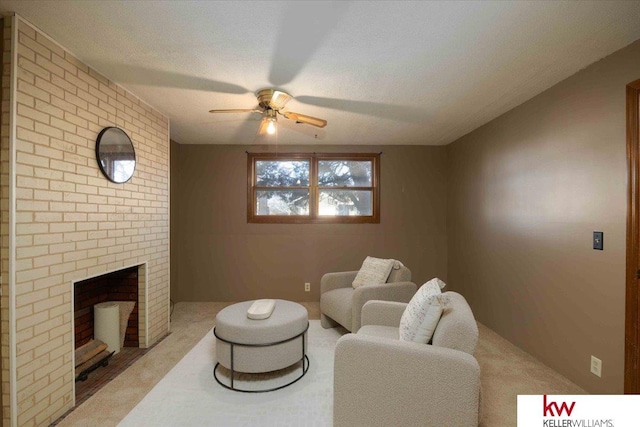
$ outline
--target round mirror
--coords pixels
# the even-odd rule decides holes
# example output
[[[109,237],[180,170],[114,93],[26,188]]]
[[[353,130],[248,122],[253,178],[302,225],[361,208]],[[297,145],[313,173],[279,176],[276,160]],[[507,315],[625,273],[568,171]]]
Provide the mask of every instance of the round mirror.
[[[99,166],[103,174],[111,181],[115,183],[124,183],[130,180],[134,173],[136,162],[134,147],[132,142],[128,135],[121,129],[116,127],[107,127],[102,130],[98,136],[96,144],[96,155]]]

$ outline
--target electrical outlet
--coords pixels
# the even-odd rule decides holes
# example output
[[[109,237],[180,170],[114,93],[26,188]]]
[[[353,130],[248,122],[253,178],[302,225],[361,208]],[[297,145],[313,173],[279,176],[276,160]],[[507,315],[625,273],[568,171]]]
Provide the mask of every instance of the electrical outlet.
[[[592,355],[591,358],[591,367],[590,372],[599,377],[601,377],[602,364],[601,360]]]
[[[307,282],[306,284],[305,282],[305,292],[310,292],[310,288],[311,284]]]

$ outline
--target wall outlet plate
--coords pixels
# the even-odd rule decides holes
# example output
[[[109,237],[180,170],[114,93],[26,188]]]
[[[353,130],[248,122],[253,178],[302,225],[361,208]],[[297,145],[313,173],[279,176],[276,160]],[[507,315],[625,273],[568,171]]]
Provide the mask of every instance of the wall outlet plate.
[[[308,283],[305,283],[305,292],[310,292],[310,283],[306,282]]]
[[[603,250],[603,232],[599,231],[594,231],[593,234],[593,249],[596,250]]]

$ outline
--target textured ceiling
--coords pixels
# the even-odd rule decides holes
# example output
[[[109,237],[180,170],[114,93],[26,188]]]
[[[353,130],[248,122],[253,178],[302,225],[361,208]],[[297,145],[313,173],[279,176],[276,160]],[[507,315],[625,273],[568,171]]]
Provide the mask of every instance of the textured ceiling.
[[[215,115],[207,113],[212,108],[255,108],[255,91],[270,86],[289,92],[294,98],[287,106],[289,110],[326,119],[329,123],[324,130],[279,119],[278,144],[448,144],[592,63],[640,38],[640,1],[521,2],[513,1],[354,2],[180,1],[52,1],[0,0],[0,12],[17,12],[93,68],[134,93],[170,118],[172,139],[184,144],[248,144],[264,141],[256,136],[260,116],[254,113]]]

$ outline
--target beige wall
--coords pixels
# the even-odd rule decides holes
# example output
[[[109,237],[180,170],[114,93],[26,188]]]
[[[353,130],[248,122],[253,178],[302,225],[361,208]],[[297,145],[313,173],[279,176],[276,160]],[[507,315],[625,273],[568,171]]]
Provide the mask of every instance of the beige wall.
[[[208,146],[176,144],[172,163],[177,163],[178,177],[172,176],[172,185],[177,184],[176,192],[171,192],[176,212],[172,212],[172,231],[176,236],[172,242],[172,275],[177,276],[170,288],[174,301],[236,301],[263,297],[282,298],[298,301],[319,301],[319,280],[324,273],[332,271],[357,270],[367,255],[401,259],[412,271],[414,281],[421,283],[436,276],[446,280],[446,154],[446,147],[385,146],[371,147],[364,146],[336,147],[314,146],[279,147],[280,151],[345,152],[349,151],[382,152],[381,161],[381,224],[314,225],[310,224],[248,224],[246,218],[247,164],[246,150],[254,152],[272,151],[275,147],[239,146]],[[304,293],[304,282],[311,282],[312,292]]]
[[[8,55],[12,79],[11,102],[3,102],[2,169],[2,212],[9,203],[9,228],[2,222],[2,243],[8,242],[8,258],[3,251],[2,261],[3,293],[14,306],[8,312],[9,322],[5,323],[6,307],[3,295],[3,412],[5,425],[49,425],[73,405],[72,282],[130,265],[146,263],[144,275],[148,284],[148,295],[140,303],[140,311],[148,313],[148,343],[152,343],[168,332],[169,262],[169,140],[168,119],[81,62],[23,20],[15,17],[8,36],[16,47],[15,56]],[[132,139],[138,161],[134,177],[127,183],[118,185],[108,181],[101,175],[95,156],[95,139],[105,126],[122,127]],[[11,119],[9,147],[5,147],[5,115],[8,110]],[[15,358],[9,357],[7,366],[4,352],[9,349],[15,350]]]
[[[448,213],[449,283],[467,297],[478,320],[593,393],[622,393],[624,360],[625,264],[626,198],[625,85],[640,77],[640,42],[636,42],[583,70],[529,101],[448,146]],[[592,250],[592,231],[604,231],[604,251]],[[602,379],[589,372],[591,354],[602,360]]]

